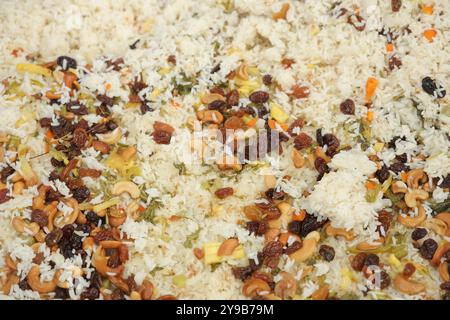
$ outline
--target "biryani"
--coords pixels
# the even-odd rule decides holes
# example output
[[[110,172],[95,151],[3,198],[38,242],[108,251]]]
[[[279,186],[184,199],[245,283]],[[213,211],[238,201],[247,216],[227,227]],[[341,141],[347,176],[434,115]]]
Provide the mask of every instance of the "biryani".
[[[2,299],[100,299],[104,300],[207,299],[319,300],[330,299],[450,299],[449,127],[450,123],[450,2],[446,0],[327,0],[321,1],[231,0],[30,1],[2,1],[0,20],[0,290]]]

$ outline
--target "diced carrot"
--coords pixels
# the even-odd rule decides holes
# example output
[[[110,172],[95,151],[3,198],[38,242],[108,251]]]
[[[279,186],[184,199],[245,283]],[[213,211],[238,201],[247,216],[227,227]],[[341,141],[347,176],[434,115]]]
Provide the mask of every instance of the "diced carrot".
[[[365,185],[368,190],[374,190],[377,186],[378,185],[374,182],[369,180],[367,181],[366,181]]]
[[[276,129],[276,121],[272,119],[268,119],[268,124],[271,130],[272,128],[273,130]]]
[[[46,135],[47,138],[52,139],[54,136],[54,134],[52,130],[47,130]]]
[[[50,91],[47,91],[45,95],[48,99],[54,100],[59,99],[61,98],[61,94],[57,94]]]
[[[111,83],[106,83],[105,85],[105,89],[108,90],[110,90],[112,87]]]
[[[279,242],[284,245],[286,245],[289,237],[291,235],[287,232],[280,234],[279,238]]]
[[[407,178],[408,176],[406,172],[401,172],[401,180],[404,182],[408,181],[407,180]]]
[[[428,15],[432,15],[433,13],[433,6],[429,5],[423,5],[422,8],[421,7],[423,13]]]
[[[74,73],[70,72],[65,72],[63,77],[64,83],[67,87],[71,89],[74,83],[77,79],[77,77]]]
[[[378,81],[377,79],[373,77],[369,77],[366,82],[366,86],[365,87],[366,91],[366,95],[365,96],[366,102],[370,102],[375,93],[375,91],[378,85]]]
[[[251,127],[255,126],[258,120],[257,118],[254,118],[252,119],[247,122],[247,126],[250,127]]]
[[[374,117],[373,111],[368,111],[367,114],[367,119],[370,123],[371,122],[373,121],[373,117]]]
[[[283,131],[287,131],[289,127],[287,124],[281,124],[276,121],[272,119],[269,119],[268,122],[269,127],[273,130],[279,129],[278,128],[278,127],[282,129]]]
[[[176,215],[172,215],[169,219],[171,221],[177,221],[181,219],[181,217]]]
[[[298,213],[294,213],[292,217],[292,220],[297,221],[302,221],[304,220],[306,216],[306,211],[304,210],[302,210]]]
[[[423,33],[424,37],[430,42],[434,42],[433,41],[434,38],[437,34],[436,30],[432,29],[426,29]]]
[[[140,212],[144,212],[145,210],[145,208],[141,205],[140,207],[139,205],[138,211]]]
[[[386,46],[386,51],[388,52],[392,52],[394,49],[394,47],[392,43],[388,43]]]

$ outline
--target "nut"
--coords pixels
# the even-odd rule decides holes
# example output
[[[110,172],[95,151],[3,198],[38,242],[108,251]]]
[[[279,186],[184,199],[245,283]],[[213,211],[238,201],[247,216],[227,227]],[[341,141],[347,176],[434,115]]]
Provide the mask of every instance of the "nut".
[[[54,218],[58,211],[57,208],[58,203],[57,201],[53,201],[53,202],[45,206],[43,211],[47,214],[48,219],[48,223],[47,227],[50,232],[53,231],[54,227],[53,222]]]
[[[438,266],[442,257],[446,252],[450,250],[450,243],[446,241],[445,241],[441,243],[440,243],[436,251],[435,252],[431,261],[431,264],[436,267]]]
[[[289,255],[289,257],[297,262],[303,262],[309,259],[315,253],[317,246],[317,244],[320,239],[320,235],[317,231],[313,231],[308,234],[304,239],[302,247],[298,250]]]
[[[413,280],[407,279],[401,274],[398,274],[394,279],[393,285],[400,292],[412,295],[417,294],[426,290],[426,287],[422,284],[418,282]]]
[[[119,209],[111,208],[108,213],[108,222],[110,226],[114,227],[118,227],[124,223],[126,221],[127,217],[126,213],[123,209]]]
[[[218,250],[217,253],[218,256],[228,256],[232,255],[233,251],[239,246],[239,240],[235,238],[231,238],[224,241],[223,241]]]
[[[12,194],[14,195],[18,195],[22,194],[22,193],[25,188],[25,183],[23,181],[19,181],[15,183],[14,182],[13,187]]]
[[[128,161],[132,159],[136,154],[137,153],[137,149],[135,147],[131,146],[128,147],[120,151],[120,156],[124,161]]]
[[[435,218],[431,218],[424,221],[422,224],[423,227],[429,229],[433,230],[435,233],[442,236],[446,234],[447,232],[448,227],[446,223],[443,221]]]
[[[61,228],[68,224],[71,224],[75,222],[80,212],[78,205],[78,201],[73,198],[69,198],[62,201],[65,203],[65,204],[73,209],[72,212],[66,215],[65,213],[61,211],[57,212],[53,220],[53,225],[57,227],[57,228]]]
[[[32,290],[36,291],[40,293],[49,293],[55,291],[55,290],[57,286],[57,281],[55,281],[55,278],[50,281],[42,281],[41,283],[40,276],[40,269],[38,265],[33,265],[30,270],[27,276],[27,281]]]
[[[296,280],[295,279],[290,273],[286,272],[280,272],[280,274],[279,274],[282,278],[275,286],[274,291],[275,295],[281,298],[282,299],[287,299],[292,298],[296,294],[297,288]]]
[[[84,251],[91,250],[92,252],[94,245],[94,238],[92,237],[86,237],[83,242],[82,247]]]
[[[445,222],[447,226],[447,230],[445,235],[448,237],[450,237],[450,213],[448,212],[442,212],[435,216],[435,219],[441,220],[441,221]]]
[[[208,93],[204,95],[200,97],[200,99],[202,103],[206,105],[218,100],[226,102],[225,101],[227,100],[223,96],[217,93]]]
[[[394,183],[393,181],[391,188],[393,193],[397,194],[398,193],[406,193],[408,190],[407,185],[402,181],[395,181]]]
[[[236,76],[242,80],[248,80],[248,67],[246,63],[242,63],[237,69],[236,72]]]
[[[375,243],[361,242],[357,244],[356,248],[361,251],[371,251],[376,249],[383,245],[383,244],[385,240],[383,237],[379,237],[381,238],[376,241],[378,243]]]
[[[154,289],[153,285],[149,280],[145,279],[140,287],[138,291],[140,293],[142,300],[151,300],[154,293]]]
[[[292,149],[292,160],[295,168],[302,168],[305,164],[305,159],[303,155],[296,149],[294,149],[296,148]]]
[[[325,229],[326,234],[329,236],[335,237],[340,236],[344,237],[347,241],[351,241],[351,240],[355,239],[356,236],[350,231],[348,231],[342,228],[335,228],[330,225],[329,223]]]
[[[244,284],[242,288],[242,292],[244,296],[251,297],[253,297],[261,293],[270,293],[271,289],[268,283],[261,279],[252,277],[244,282]]]
[[[219,159],[219,160],[217,164],[219,169],[222,170],[229,170],[240,171],[242,168],[242,166],[234,156],[226,155]]]
[[[130,294],[130,300],[142,300],[141,297],[141,295],[136,291],[132,291]]]
[[[269,228],[265,233],[264,235],[265,239],[266,242],[275,241],[277,237],[278,237],[280,233],[280,229],[276,228]]]
[[[39,232],[40,228],[38,224],[34,222],[28,222],[23,219],[23,217],[14,217],[12,221],[12,225],[15,230],[20,233],[24,233],[30,235],[30,236],[34,236]]]
[[[420,189],[415,189],[406,193],[404,198],[405,202],[408,207],[413,208],[417,206],[417,199],[421,200],[425,200],[429,198],[428,192],[425,191]]]
[[[320,287],[311,295],[311,299],[314,300],[325,300],[328,298],[329,292],[329,287],[326,285]]]
[[[447,282],[450,281],[450,278],[448,268],[448,263],[446,262],[444,262],[440,264],[438,270],[440,276],[443,282]]]
[[[41,185],[38,189],[38,195],[32,199],[32,209],[36,209],[43,210],[45,206],[46,193],[50,188],[50,186]]]
[[[140,191],[137,185],[134,183],[130,181],[121,181],[116,183],[115,183],[111,190],[111,193],[116,196],[120,195],[123,193],[127,193],[134,199],[136,199],[140,197]]]
[[[104,247],[103,249],[101,245],[99,246],[98,246],[92,257],[92,264],[96,269],[99,274],[106,277],[107,276],[114,276],[118,275],[122,273],[124,269],[124,265],[119,265],[118,267],[114,268],[109,267],[107,264],[109,257],[105,256]]]
[[[276,187],[277,181],[276,177],[273,175],[265,175],[264,178],[265,187],[269,189],[270,188],[274,188]]]
[[[418,204],[418,215],[414,217],[398,215],[397,220],[400,223],[405,226],[409,228],[414,228],[418,226],[425,221],[426,217],[425,209],[424,209],[422,205]]]
[[[422,182],[426,182],[427,178],[427,177],[423,169],[412,169],[414,170],[410,170],[407,174],[407,180],[406,182],[409,188],[416,189],[419,187],[419,181]]]
[[[4,294],[9,294],[11,290],[12,286],[17,284],[20,282],[20,278],[18,276],[14,275],[10,275],[8,278],[8,279],[4,285],[3,284],[2,290]]]
[[[118,127],[112,131],[108,133],[101,134],[97,134],[97,136],[99,140],[108,144],[114,144],[118,142],[122,137],[122,130]]]
[[[245,206],[243,210],[245,215],[249,220],[254,221],[258,221],[262,219],[263,214],[261,210],[255,205],[247,205],[249,206]]]
[[[217,125],[222,123],[224,119],[223,115],[220,112],[216,110],[198,110],[196,114],[198,119],[203,123],[210,123],[217,124]]]

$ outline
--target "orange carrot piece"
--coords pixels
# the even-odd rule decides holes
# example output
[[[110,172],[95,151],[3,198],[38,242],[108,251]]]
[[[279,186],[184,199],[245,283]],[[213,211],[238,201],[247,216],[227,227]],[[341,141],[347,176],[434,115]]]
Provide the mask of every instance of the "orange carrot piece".
[[[378,81],[377,79],[373,77],[369,77],[366,82],[365,91],[366,89],[366,94],[365,96],[366,102],[370,102],[375,93],[375,91],[378,85]]]
[[[268,124],[271,130],[272,128],[273,130],[276,129],[276,121],[272,119],[270,119],[268,120]]]
[[[54,136],[54,134],[52,130],[47,130],[46,135],[46,136],[48,139],[52,139]]]
[[[372,190],[376,189],[377,185],[375,182],[369,180],[367,181],[366,181],[365,185],[368,190]]]
[[[394,47],[392,43],[388,43],[386,46],[386,51],[388,52],[392,52],[394,49]]]
[[[252,119],[247,122],[247,126],[250,127],[252,127],[256,125],[258,119],[256,118],[254,118]]]
[[[77,77],[74,73],[70,72],[65,72],[63,77],[64,83],[67,87],[71,89],[74,83],[77,79]]]
[[[433,29],[426,29],[423,33],[424,37],[430,42],[433,42],[433,40],[437,34],[437,31]]]
[[[49,99],[54,100],[59,99],[61,98],[61,94],[57,94],[50,91],[47,91],[45,94],[45,96]]]
[[[401,180],[404,182],[406,182],[408,177],[407,173],[405,172],[401,172]]]
[[[431,5],[423,5],[422,8],[421,7],[423,13],[428,15],[432,15],[433,13],[433,6]]]
[[[367,120],[370,122],[372,122],[374,117],[373,111],[368,111],[367,114]]]
[[[306,216],[306,211],[304,210],[302,210],[298,213],[294,213],[292,217],[292,220],[297,221],[302,221],[304,220]]]

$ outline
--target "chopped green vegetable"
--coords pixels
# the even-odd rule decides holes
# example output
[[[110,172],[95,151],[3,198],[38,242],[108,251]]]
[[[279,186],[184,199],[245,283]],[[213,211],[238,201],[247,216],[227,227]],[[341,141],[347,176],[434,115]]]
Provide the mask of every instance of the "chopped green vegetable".
[[[184,163],[180,162],[181,163],[175,163],[173,164],[176,169],[178,169],[178,172],[180,176],[182,175],[186,175],[187,169],[186,170],[186,165]]]
[[[140,214],[138,221],[145,221],[153,223],[155,216],[155,214],[156,210],[162,206],[162,204],[158,198],[153,198],[147,208]]]
[[[436,212],[437,213],[439,213],[450,210],[450,197],[447,198],[447,199],[442,202],[435,204],[431,206],[432,210]]]
[[[197,240],[199,236],[201,229],[202,228],[198,228],[195,232],[187,236],[187,237],[183,245],[184,245],[185,248],[192,248],[193,244],[193,241]]]

